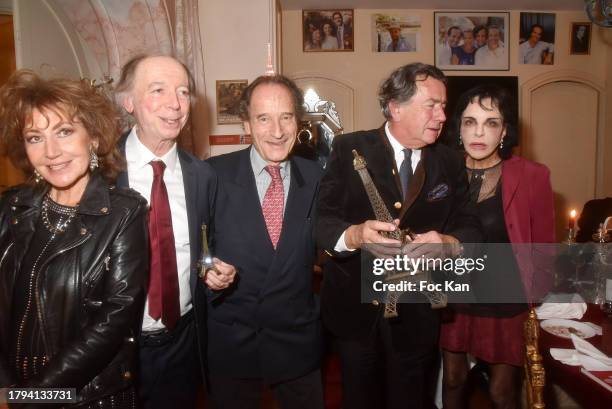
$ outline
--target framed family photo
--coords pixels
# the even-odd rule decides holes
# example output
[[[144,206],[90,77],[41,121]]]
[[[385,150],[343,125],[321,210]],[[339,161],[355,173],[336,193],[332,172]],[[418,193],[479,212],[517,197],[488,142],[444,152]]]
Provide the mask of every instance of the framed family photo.
[[[242,92],[247,86],[248,82],[247,80],[217,80],[216,83],[217,119],[217,124],[238,124],[242,123],[239,114],[239,105]]]
[[[509,70],[510,66],[508,49],[509,45],[509,25],[510,13],[506,12],[434,12],[435,40],[435,65],[439,68],[445,70]]]
[[[571,25],[570,54],[575,55],[590,55],[591,30],[591,23],[587,22],[572,22]]]
[[[331,9],[329,10],[302,10],[303,24],[303,52],[321,52],[354,51],[354,17],[353,9]]]
[[[421,22],[420,16],[406,15],[372,14],[372,21],[373,25],[372,34],[372,51],[377,52],[414,52],[420,50]]]

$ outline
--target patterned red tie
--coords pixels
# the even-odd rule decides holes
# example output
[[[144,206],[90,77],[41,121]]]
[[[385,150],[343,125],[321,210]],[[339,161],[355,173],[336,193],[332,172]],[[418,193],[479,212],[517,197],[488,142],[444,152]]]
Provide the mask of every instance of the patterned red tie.
[[[174,327],[180,316],[179,292],[175,242],[173,232],[171,214],[167,190],[163,178],[165,164],[161,161],[150,161],[154,174],[151,193],[149,223],[150,247],[150,260],[149,307],[149,315],[156,320],[162,319],[163,324],[170,329]]]
[[[264,218],[271,242],[275,250],[281,233],[283,220],[284,204],[284,193],[283,182],[280,173],[280,166],[267,165],[265,168],[270,175],[272,180],[264,196],[262,207]]]

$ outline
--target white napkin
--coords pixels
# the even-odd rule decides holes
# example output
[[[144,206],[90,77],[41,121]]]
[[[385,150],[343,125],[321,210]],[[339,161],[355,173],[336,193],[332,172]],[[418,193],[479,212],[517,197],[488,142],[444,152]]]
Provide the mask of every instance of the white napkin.
[[[578,357],[578,352],[574,349],[550,348],[550,352],[552,357],[556,360],[560,361],[565,364],[572,366],[577,366],[581,365],[580,361]]]
[[[587,309],[587,306],[582,297],[578,294],[552,294],[543,299],[544,303],[535,309],[537,316],[539,320],[555,318],[570,319],[581,319]]]
[[[584,368],[590,371],[612,371],[612,358],[609,357],[604,353],[595,347],[589,342],[573,334],[570,334],[573,343],[575,347],[582,365]]]
[[[595,331],[596,335],[602,336],[600,335],[604,334],[602,332],[602,327],[596,324],[589,322],[582,322],[581,320],[581,323],[590,327]]]
[[[572,334],[570,334],[573,343],[576,349],[571,349],[551,348],[550,350],[551,356],[555,359],[572,366],[581,366],[590,371],[612,371],[612,359],[602,352],[600,351],[587,341]]]

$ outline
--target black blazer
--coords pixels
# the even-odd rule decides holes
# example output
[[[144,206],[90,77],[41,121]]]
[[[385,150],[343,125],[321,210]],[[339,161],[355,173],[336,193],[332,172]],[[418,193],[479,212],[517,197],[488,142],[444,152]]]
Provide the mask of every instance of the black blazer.
[[[399,176],[392,149],[382,128],[352,133],[335,138],[326,174],[322,179],[319,204],[319,217],[316,229],[317,244],[333,257],[324,267],[324,279],[321,298],[324,324],[337,336],[344,339],[354,339],[365,338],[370,334],[377,319],[381,319],[383,306],[360,302],[360,251],[338,253],[333,250],[341,234],[351,225],[374,219],[375,215],[358,173],[354,170],[352,148],[366,159],[368,169],[377,188],[392,216],[400,219],[400,228],[409,227],[418,234],[432,230],[455,236],[462,242],[478,242],[481,238],[479,223],[468,203],[467,188],[468,184],[462,155],[439,143],[422,148],[420,161],[411,180],[406,199],[402,198]],[[403,304],[398,306],[399,317],[390,321],[396,347],[405,350],[421,345],[429,347],[437,341],[439,317],[437,311],[431,309],[430,304]]]
[[[201,250],[201,224],[211,224],[217,181],[216,175],[210,165],[185,151],[178,149],[178,155],[182,170],[188,218],[187,222],[189,227],[191,264],[190,285],[198,340],[198,349],[200,354],[201,368],[203,372],[206,353],[206,288],[204,283],[198,279],[197,260]],[[129,179],[126,171],[117,176],[117,186],[129,186]],[[128,135],[124,135],[120,143],[120,151],[125,157],[125,142]]]
[[[218,173],[219,182],[215,206],[213,246],[215,256],[237,267],[237,281],[218,299],[209,299],[208,314],[209,341],[208,356],[209,371],[212,375],[245,378],[262,378],[271,383],[298,377],[318,368],[320,364],[320,331],[318,303],[312,291],[312,278],[315,249],[313,225],[316,219],[316,201],[321,170],[317,163],[297,157],[291,159],[291,178],[281,234],[276,252],[269,238],[262,212],[250,159],[250,148],[207,160]]]

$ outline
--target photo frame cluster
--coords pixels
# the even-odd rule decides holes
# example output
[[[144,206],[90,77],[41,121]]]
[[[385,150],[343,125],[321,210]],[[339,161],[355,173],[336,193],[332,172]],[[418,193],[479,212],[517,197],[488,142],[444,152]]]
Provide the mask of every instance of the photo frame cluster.
[[[443,70],[452,71],[510,71],[510,52],[516,52],[518,64],[553,65],[555,60],[556,17],[554,13],[521,12],[519,20],[519,41],[516,46],[510,44],[510,12],[447,11],[434,11],[434,65]],[[355,18],[353,9],[317,9],[313,10],[302,10],[302,44],[304,53],[323,52],[353,52],[355,48]],[[421,17],[402,13],[373,13],[371,17],[371,51],[375,53],[422,52],[421,27]],[[248,84],[248,80],[221,80],[216,83],[217,124],[238,124],[242,122],[238,111],[240,94]],[[569,55],[590,55],[592,27],[591,22],[571,22],[569,29]]]

